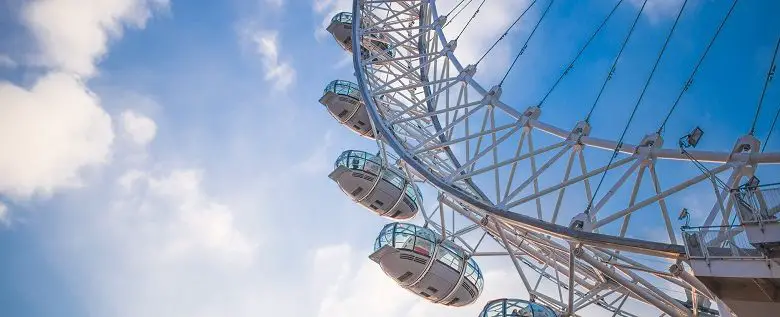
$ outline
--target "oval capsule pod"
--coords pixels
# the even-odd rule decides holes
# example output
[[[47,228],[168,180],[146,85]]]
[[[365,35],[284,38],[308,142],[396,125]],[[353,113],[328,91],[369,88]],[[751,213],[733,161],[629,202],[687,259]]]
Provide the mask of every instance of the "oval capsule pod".
[[[405,223],[391,223],[384,227],[375,242],[373,254],[368,257],[379,264],[383,271],[401,286],[414,293],[432,302],[450,306],[464,306],[474,302],[480,294],[483,288],[483,279],[482,274],[476,262],[465,253],[462,248],[447,240],[442,241],[439,235],[429,229],[411,224]]]
[[[487,303],[478,317],[560,317],[552,308],[540,304],[519,299],[507,299],[506,298],[493,300]]]
[[[342,190],[356,202],[369,209],[381,216],[398,220],[410,219],[418,212],[421,199],[418,188],[403,172],[396,168],[383,163],[380,157],[363,151],[349,150],[342,153],[336,161],[334,171],[328,176],[339,185]]]
[[[364,60],[371,58],[373,62],[381,62],[385,60],[393,58],[395,54],[394,49],[392,49],[381,33],[370,33],[364,37],[360,47],[361,55]],[[352,52],[352,34],[353,24],[352,13],[348,12],[340,12],[333,17],[330,24],[326,29],[346,51]]]
[[[340,80],[334,80],[327,85],[322,96],[319,101],[327,108],[331,115],[343,125],[363,136],[370,138],[374,138],[371,122],[365,104],[362,100],[357,84],[348,81]]]

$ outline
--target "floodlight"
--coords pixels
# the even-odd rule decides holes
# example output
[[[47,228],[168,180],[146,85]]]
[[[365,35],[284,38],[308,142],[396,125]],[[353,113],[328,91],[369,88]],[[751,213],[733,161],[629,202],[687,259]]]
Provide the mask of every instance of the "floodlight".
[[[687,141],[688,145],[692,147],[696,147],[704,133],[702,129],[698,126],[693,129],[693,130],[687,137]]]

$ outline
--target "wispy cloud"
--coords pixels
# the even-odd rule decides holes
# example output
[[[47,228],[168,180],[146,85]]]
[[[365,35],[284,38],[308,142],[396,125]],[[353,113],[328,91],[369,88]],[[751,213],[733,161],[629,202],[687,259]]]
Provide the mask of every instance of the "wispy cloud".
[[[22,14],[25,25],[31,30],[41,50],[36,54],[40,63],[53,69],[89,77],[96,73],[96,63],[107,53],[110,40],[122,37],[124,27],[143,28],[153,13],[168,6],[168,0],[114,0],[110,1],[96,0],[46,0],[29,2],[24,8]],[[82,8],[74,13],[74,7]]]
[[[19,64],[9,56],[4,54],[0,54],[0,68],[16,68]]]
[[[135,143],[142,146],[146,145],[154,139],[156,133],[157,127],[154,121],[147,117],[132,110],[126,110],[121,114],[122,126],[126,135]]]
[[[0,227],[6,227],[10,226],[10,217],[9,213],[8,208],[6,205],[1,202],[0,203]]]
[[[314,149],[308,157],[296,165],[296,169],[312,175],[326,175],[332,167],[331,163],[333,159],[332,154],[330,150],[333,146],[332,135],[332,131],[328,130],[324,134],[322,141],[319,146]]]
[[[368,254],[367,250],[359,250],[344,244],[321,246],[314,253],[312,275],[316,278],[312,283],[320,298],[315,316],[321,317],[334,316],[366,316],[383,317],[406,316],[412,317],[435,316],[469,317],[477,316],[487,301],[508,296],[523,298],[523,293],[520,278],[512,271],[491,269],[484,271],[485,283],[488,287],[476,302],[464,307],[450,307],[431,303],[422,299],[417,295],[404,289],[383,273],[380,266],[367,258]]]
[[[672,18],[676,16],[682,6],[683,0],[647,0],[643,13],[650,21],[650,22],[655,24],[663,20]],[[642,6],[645,0],[630,0],[630,3],[638,9]],[[696,4],[692,1],[687,6],[692,6]]]
[[[289,59],[282,58],[282,51],[279,42],[279,35],[277,31],[273,30],[255,30],[249,29],[244,31],[254,47],[254,51],[261,59],[265,73],[265,80],[271,82],[276,89],[282,90],[286,89],[295,82],[296,75],[296,71],[289,62]]]
[[[352,7],[352,0],[314,0],[312,4],[312,9],[316,14],[323,16],[320,25],[315,27],[315,40],[320,41],[328,37],[328,33],[325,29],[329,24],[332,17],[339,12],[346,11],[351,13]]]
[[[75,292],[94,299],[80,303],[100,316],[222,316],[250,316],[250,312],[263,311],[265,291],[263,279],[268,273],[258,269],[264,258],[259,257],[257,246],[262,239],[262,230],[247,232],[241,229],[234,207],[207,192],[202,170],[182,168],[164,169],[130,169],[119,175],[116,181],[90,190],[91,195],[99,194],[105,197],[95,208],[77,208],[70,211],[51,234],[56,239],[47,239],[46,249],[57,258],[55,265],[60,269],[69,271]]]

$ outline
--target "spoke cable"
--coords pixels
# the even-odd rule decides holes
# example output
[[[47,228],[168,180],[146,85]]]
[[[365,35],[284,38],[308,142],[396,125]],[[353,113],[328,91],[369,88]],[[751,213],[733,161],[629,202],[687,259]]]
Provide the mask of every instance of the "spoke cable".
[[[585,44],[579,51],[572,61],[571,61],[552,86],[546,93],[537,106],[541,108],[541,107],[549,96],[567,74],[573,69],[576,62],[593,40],[606,24],[609,19],[611,18],[618,7],[624,0],[619,0],[606,17],[601,23],[595,31],[590,37]]]
[[[465,31],[467,28],[475,18],[480,11],[483,5],[485,4],[486,0],[482,0],[482,1],[479,5],[474,13],[463,27],[457,36],[456,35],[455,41],[457,41]]]
[[[646,5],[648,0],[644,0],[642,6],[638,12],[621,46],[620,50],[615,58],[605,79],[594,102],[591,107],[588,114],[585,119],[585,122],[589,122],[589,120],[604,91],[607,84],[612,78],[614,74],[621,56],[634,31],[637,24]]]
[[[677,26],[687,4],[689,0],[685,0],[681,6],[675,20],[655,61],[651,71],[634,106],[632,111],[617,143],[613,153],[609,161],[591,198],[586,209],[586,213],[588,213],[592,206],[593,201],[601,187],[609,169],[614,160],[617,156],[623,144],[623,141],[641,103],[659,65]]]
[[[739,0],[734,0],[730,8],[718,27],[712,38],[710,40],[702,55],[700,57],[697,63],[671,107],[658,129],[657,132],[659,134],[663,133],[666,125],[672,114],[681,100],[684,94],[688,91],[694,80],[694,78],[703,62],[727,21],[731,15],[738,1]]]
[[[777,43],[774,51],[770,65],[763,87],[757,106],[756,112],[753,120],[749,134],[753,136],[755,129],[756,125],[765,94],[769,84],[773,79],[776,67],[775,63],[778,51],[780,47],[780,37],[778,37]]]
[[[450,15],[454,9],[449,12],[446,16],[447,17],[447,21],[443,27],[442,28],[446,27],[459,16],[461,12],[462,12],[470,5],[473,0],[469,0],[466,4],[457,11],[454,15],[450,17]],[[461,0],[462,4],[463,0]]]
[[[698,168],[702,174],[709,176],[716,182],[716,185],[725,190],[731,190],[730,186],[721,179],[702,163],[699,161],[686,150],[685,151],[685,147],[681,146],[681,153],[685,155],[688,159],[688,160],[694,164],[694,166]]]
[[[451,8],[451,9],[445,16],[449,17],[453,12],[465,2],[465,0],[460,0],[456,5]],[[467,7],[473,0],[469,0],[464,7],[459,10],[458,13]]]
[[[497,44],[507,36],[509,32],[529,10],[537,1],[538,0],[533,0],[530,4],[513,22],[505,31],[489,48],[479,59],[474,65],[478,65],[488,54],[491,50],[495,48]]]
[[[544,19],[555,0],[551,0],[539,19],[528,36],[522,47],[505,73],[498,86],[501,87],[509,74],[521,55],[523,55],[528,46],[528,44],[540,25]]]
[[[771,135],[777,122],[778,118],[779,115],[780,117],[780,105],[778,105],[778,108],[775,115],[770,127],[769,131],[766,137],[762,147],[761,152],[764,152],[769,141]]]

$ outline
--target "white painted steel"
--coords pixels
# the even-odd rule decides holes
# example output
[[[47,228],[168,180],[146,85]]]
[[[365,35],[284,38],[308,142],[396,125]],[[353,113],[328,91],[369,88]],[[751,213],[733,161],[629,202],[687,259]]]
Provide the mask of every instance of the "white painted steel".
[[[478,255],[484,234],[474,245],[464,235],[480,227],[503,246],[531,296],[562,310],[568,308],[570,313],[595,303],[618,316],[635,316],[628,302],[644,302],[671,316],[682,316],[695,313],[653,284],[661,279],[690,291],[697,287],[675,275],[664,275],[644,264],[638,254],[664,260],[684,260],[685,249],[677,244],[666,202],[687,188],[730,169],[736,172],[729,183],[751,176],[758,164],[780,164],[780,153],[759,153],[751,138],[741,138],[730,152],[692,151],[683,154],[678,148],[662,148],[663,139],[652,133],[634,145],[589,136],[590,126],[579,124],[570,130],[542,122],[540,108],[530,107],[523,112],[503,102],[500,87],[485,89],[473,78],[479,67],[461,65],[455,54],[457,43],[447,40],[442,27],[447,19],[438,15],[435,0],[359,1],[353,3],[353,39],[351,51],[359,51],[366,42],[378,38],[390,46],[385,50],[370,49],[370,54],[353,54],[356,77],[373,127],[380,138],[382,150],[386,144],[398,154],[407,172],[439,190],[438,218],[423,212],[426,224],[464,246],[465,250]],[[575,185],[584,185],[584,198],[592,197],[591,178],[607,171],[614,172],[626,166],[618,180],[605,184],[606,194],[602,195],[584,219],[580,230],[569,226],[569,220],[559,216],[564,196],[575,192],[566,188]],[[626,238],[632,213],[655,203],[668,241],[656,241]],[[685,179],[665,188],[660,184],[656,163],[665,161],[691,170],[689,155],[701,162],[717,164],[709,173]],[[585,151],[616,150],[619,157],[610,165],[588,171]],[[520,265],[524,265],[557,287],[559,299],[555,299],[532,286]],[[569,151],[564,179],[551,185],[538,182]],[[620,210],[606,208],[623,185],[633,188],[628,208]],[[705,222],[728,218],[731,202],[719,200]],[[650,197],[638,198],[637,191],[648,168],[654,192]],[[540,198],[558,191],[554,213],[544,212]],[[470,221],[459,228],[453,223],[445,225],[446,208]],[[534,147],[534,132],[541,132],[559,139]],[[608,225],[623,218],[618,234],[599,233]],[[528,216],[517,211],[530,201],[535,201],[535,216]],[[519,139],[514,155],[499,154],[499,149]],[[570,175],[576,157],[582,175]],[[610,302],[590,301],[600,296],[614,296]],[[569,243],[581,245],[575,257]],[[560,292],[565,287],[570,297],[565,301]],[[744,151],[745,144],[753,145],[752,150]],[[530,162],[530,170],[520,166]],[[524,175],[513,183],[516,175]],[[525,143],[529,149],[522,154]]]

